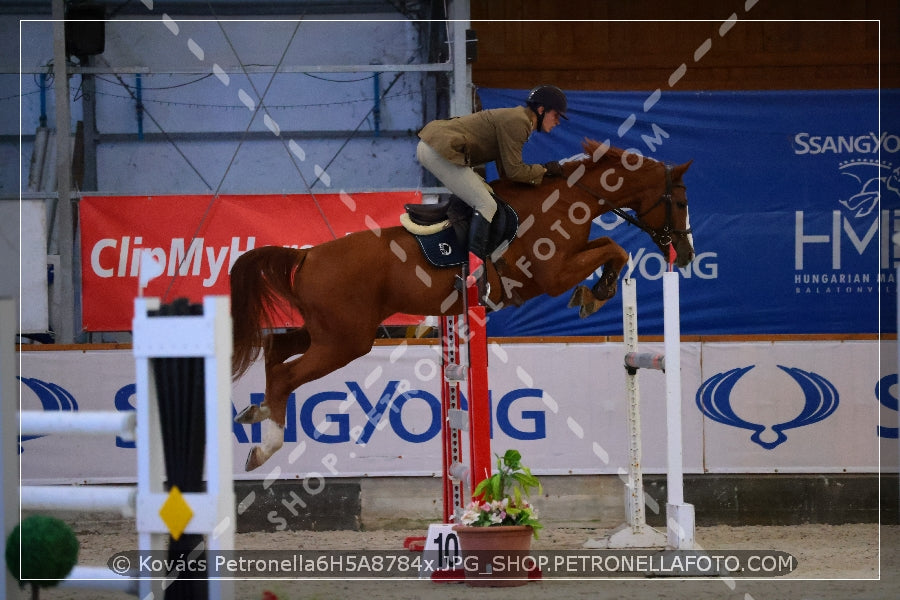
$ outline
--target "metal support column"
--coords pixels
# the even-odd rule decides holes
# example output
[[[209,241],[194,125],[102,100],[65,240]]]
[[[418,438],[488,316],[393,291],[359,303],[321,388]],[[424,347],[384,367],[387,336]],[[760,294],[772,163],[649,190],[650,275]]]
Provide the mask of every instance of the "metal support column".
[[[453,68],[450,107],[450,116],[460,116],[469,114],[473,111],[472,94],[472,67],[467,63],[466,48],[466,32],[470,25],[470,5],[469,0],[451,0],[448,11],[452,33],[451,46],[451,55]]]
[[[96,82],[94,74],[82,74],[82,107],[84,128],[83,139],[84,172],[82,190],[96,191],[98,187],[97,166],[97,149],[98,133],[96,123]],[[93,64],[93,57],[85,57],[88,65]]]
[[[75,335],[75,298],[73,261],[74,247],[74,218],[71,197],[71,135],[68,75],[64,20],[65,14],[65,0],[52,0],[54,67],[54,80],[57,158],[56,168],[58,200],[56,213],[57,223],[58,248],[60,259],[60,272],[56,274],[54,285],[60,286],[60,309],[57,322],[53,324],[57,343],[73,343]]]

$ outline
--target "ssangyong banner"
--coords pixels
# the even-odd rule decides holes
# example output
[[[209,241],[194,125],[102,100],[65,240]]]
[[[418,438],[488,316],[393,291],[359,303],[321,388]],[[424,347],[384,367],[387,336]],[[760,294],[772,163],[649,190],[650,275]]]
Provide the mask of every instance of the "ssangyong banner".
[[[165,298],[168,302],[182,296],[199,303],[205,295],[227,295],[229,291],[228,273],[239,256],[250,249],[267,245],[276,245],[299,248],[319,244],[352,232],[397,225],[405,203],[421,203],[421,194],[414,191],[355,194],[275,195],[179,195],[126,197],[120,196],[85,196],[80,203],[83,328],[88,331],[130,330],[133,313],[133,300],[137,296],[140,255],[146,248],[164,265],[164,274],[151,281],[143,292],[145,296]],[[396,317],[395,322],[414,323],[419,321],[411,317]]]
[[[540,163],[576,155],[585,136],[671,163],[694,162],[685,176],[697,257],[682,273],[682,333],[690,335],[731,334],[870,334],[895,331],[896,268],[900,262],[900,247],[892,239],[900,229],[900,90],[706,92],[568,92],[570,119],[549,134],[534,134],[524,148],[525,161]],[[419,199],[413,193],[289,196],[179,196],[83,199],[81,209],[85,330],[127,329],[137,284],[137,260],[141,248],[149,248],[166,263],[165,275],[152,282],[147,294],[169,298],[226,292],[228,268],[242,251],[268,244],[301,246],[320,243],[350,231],[395,224],[405,202]],[[491,315],[490,336],[620,335],[620,296],[586,320],[567,307],[568,293],[556,298],[541,296],[518,308],[507,308]],[[612,237],[631,254],[622,275],[638,279],[643,333],[662,333],[662,275],[668,266],[647,235],[617,217],[605,216],[595,220],[591,237]],[[480,89],[484,108],[523,104],[527,90]]]
[[[871,341],[741,342],[687,342],[682,345],[682,428],[684,470],[690,473],[829,473],[897,471],[896,343]],[[288,404],[284,447],[260,468],[247,474],[242,466],[250,449],[261,442],[266,430],[259,425],[231,424],[237,478],[264,479],[277,472],[279,478],[385,476],[440,476],[441,464],[440,358],[437,345],[376,346],[368,355],[327,376],[294,390]],[[542,474],[618,474],[627,468],[629,443],[622,343],[503,343],[489,350],[492,451],[518,448],[533,469]],[[30,351],[22,353],[21,401],[24,409],[50,411],[135,410],[135,359],[129,351]],[[21,439],[22,477],[29,482],[109,482],[133,480],[136,466],[134,442],[114,437],[54,434]],[[665,374],[643,370],[640,375],[643,466],[646,472],[661,473],[666,470]],[[265,382],[260,363],[232,387],[231,415],[264,398]],[[894,367],[879,374],[879,350]],[[662,343],[645,343],[641,350],[660,353]]]
[[[694,162],[685,176],[697,258],[682,271],[682,334],[788,334],[895,332],[896,270],[900,260],[900,248],[891,237],[900,230],[900,90],[705,92],[568,92],[569,119],[548,135],[533,134],[523,153],[527,162],[547,162],[576,154],[585,136],[671,163]],[[498,311],[489,324],[490,335],[614,335],[621,332],[621,305],[618,297],[588,319],[580,320],[575,309],[567,309],[568,294],[558,298],[536,297],[521,308]],[[666,268],[665,260],[646,235],[619,218],[604,217],[594,222],[592,237],[611,236],[631,254],[623,274],[639,279],[639,304],[648,316],[642,318],[643,333],[662,333],[661,277]],[[528,90],[479,89],[484,108],[522,105]]]

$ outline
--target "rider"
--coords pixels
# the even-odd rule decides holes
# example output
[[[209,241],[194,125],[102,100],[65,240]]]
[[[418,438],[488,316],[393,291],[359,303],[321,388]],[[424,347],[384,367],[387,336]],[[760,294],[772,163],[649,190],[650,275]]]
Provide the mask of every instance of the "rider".
[[[469,285],[478,284],[480,292],[484,290],[486,276],[484,267],[490,224],[497,209],[497,205],[487,184],[472,168],[495,160],[501,177],[533,185],[540,184],[544,176],[562,176],[562,171],[558,162],[554,161],[541,165],[524,163],[521,150],[533,131],[549,133],[559,122],[560,117],[566,120],[567,100],[565,94],[557,87],[550,85],[540,85],[530,91],[524,107],[490,109],[459,117],[429,122],[420,132],[416,155],[419,162],[453,193],[474,209],[469,236]]]

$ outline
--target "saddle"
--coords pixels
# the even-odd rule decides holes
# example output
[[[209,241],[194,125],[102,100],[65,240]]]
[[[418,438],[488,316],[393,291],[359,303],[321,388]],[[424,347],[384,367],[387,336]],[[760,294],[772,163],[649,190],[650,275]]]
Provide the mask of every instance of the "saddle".
[[[435,204],[408,204],[404,207],[406,211],[400,218],[401,223],[416,239],[426,259],[431,264],[436,267],[449,267],[458,266],[468,262],[468,233],[473,210],[470,206],[456,196],[451,197]],[[514,209],[495,195],[493,196],[499,207],[492,221],[487,247],[487,252],[491,259],[500,254],[515,237],[518,227],[518,216]]]

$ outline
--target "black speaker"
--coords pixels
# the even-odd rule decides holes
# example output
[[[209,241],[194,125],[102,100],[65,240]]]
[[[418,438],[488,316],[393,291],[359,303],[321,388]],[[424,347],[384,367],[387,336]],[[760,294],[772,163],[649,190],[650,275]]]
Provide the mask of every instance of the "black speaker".
[[[85,56],[103,54],[105,46],[105,6],[101,4],[81,3],[69,5],[65,12],[65,21],[66,52],[68,56]]]

